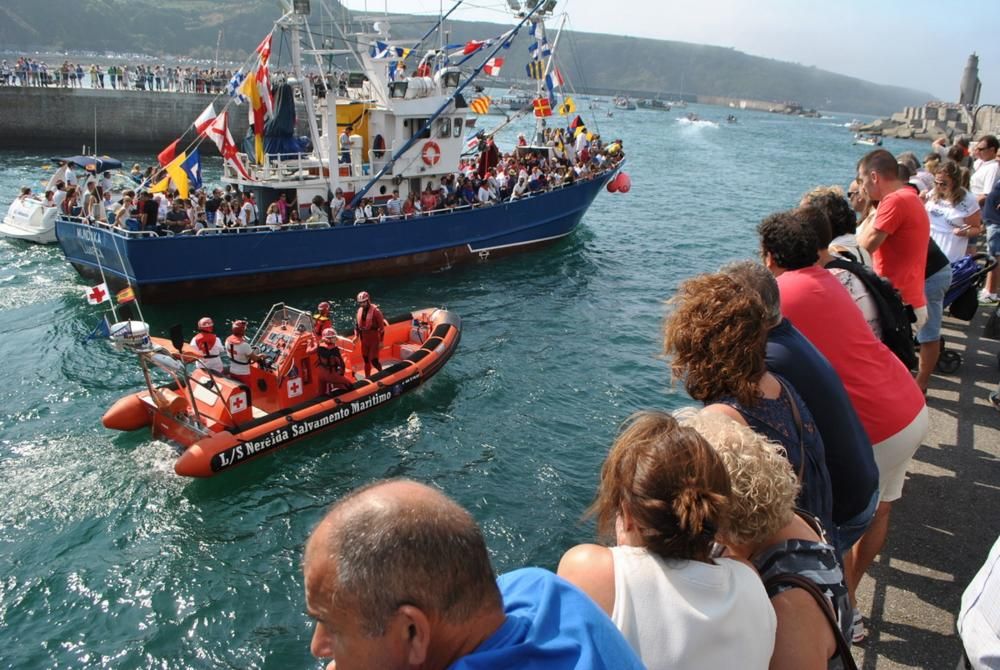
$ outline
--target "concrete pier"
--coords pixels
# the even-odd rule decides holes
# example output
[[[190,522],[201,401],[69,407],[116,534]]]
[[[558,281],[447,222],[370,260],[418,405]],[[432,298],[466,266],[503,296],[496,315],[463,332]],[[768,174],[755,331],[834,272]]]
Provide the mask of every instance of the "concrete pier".
[[[43,149],[64,152],[79,151],[82,146],[93,147],[96,130],[98,152],[113,154],[117,152],[157,152],[184,133],[215,96],[211,94],[102,89],[85,89],[2,87],[0,93],[0,149]],[[243,139],[248,129],[247,104],[229,106],[230,131],[238,143]],[[306,134],[306,120],[300,109],[298,120],[300,134]],[[227,96],[216,101],[217,113],[230,100]]]

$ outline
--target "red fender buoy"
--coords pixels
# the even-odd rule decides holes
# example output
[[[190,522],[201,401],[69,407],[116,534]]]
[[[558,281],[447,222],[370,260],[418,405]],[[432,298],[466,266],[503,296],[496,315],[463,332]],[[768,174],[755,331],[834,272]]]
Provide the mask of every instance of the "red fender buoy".
[[[631,185],[631,179],[626,173],[622,172],[618,176],[615,181],[617,182],[617,188],[618,192],[623,193],[629,192]]]
[[[618,191],[618,187],[617,183],[619,174],[615,176],[615,177],[608,182],[606,187],[608,192],[614,193]]]

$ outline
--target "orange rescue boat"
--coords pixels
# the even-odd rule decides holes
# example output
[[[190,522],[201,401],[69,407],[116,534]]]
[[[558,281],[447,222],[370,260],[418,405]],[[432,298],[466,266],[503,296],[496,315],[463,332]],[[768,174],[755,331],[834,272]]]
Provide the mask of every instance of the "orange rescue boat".
[[[380,356],[384,369],[365,379],[360,347],[353,338],[337,337],[347,370],[345,375],[354,382],[350,388],[328,392],[321,388],[316,355],[309,350],[314,341],[312,315],[280,303],[271,310],[250,344],[260,360],[252,362],[249,383],[210,371],[198,365],[191,371],[186,363],[200,356],[176,336],[173,342],[148,337],[148,327],[140,321],[127,321],[111,326],[111,340],[117,347],[137,353],[148,388],[118,400],[102,417],[105,427],[129,432],[150,425],[155,437],[164,437],[185,449],[174,465],[177,475],[207,478],[373,410],[418,387],[441,369],[457,348],[461,334],[461,318],[443,309],[425,309],[387,318]],[[170,380],[161,386],[153,382],[157,370]]]

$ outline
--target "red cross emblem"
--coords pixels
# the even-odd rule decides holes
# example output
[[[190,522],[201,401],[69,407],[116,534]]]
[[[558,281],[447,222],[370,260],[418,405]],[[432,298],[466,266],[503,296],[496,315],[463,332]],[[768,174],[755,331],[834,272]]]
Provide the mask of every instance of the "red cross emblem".
[[[91,301],[95,303],[103,302],[106,293],[101,286],[97,286],[92,289],[88,295]]]
[[[233,404],[236,409],[240,409],[242,407],[243,403],[243,398],[244,397],[240,396],[235,399]]]
[[[301,395],[302,389],[299,379],[289,381],[287,388],[289,397],[295,397]]]

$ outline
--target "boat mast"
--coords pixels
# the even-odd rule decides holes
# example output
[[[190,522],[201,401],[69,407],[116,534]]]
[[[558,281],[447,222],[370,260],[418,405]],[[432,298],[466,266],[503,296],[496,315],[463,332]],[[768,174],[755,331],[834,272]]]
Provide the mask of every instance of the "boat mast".
[[[500,41],[486,57],[473,71],[447,98],[432,115],[430,115],[420,129],[416,132],[394,153],[380,170],[362,188],[357,191],[349,205],[353,210],[361,200],[386,172],[393,168],[396,161],[419,141],[423,140],[423,136],[431,127],[434,122],[471,83],[480,73],[484,67],[517,33],[543,6],[543,2],[537,2],[524,16],[518,24],[509,34],[506,39]]]
[[[307,118],[314,149],[318,152],[320,145],[320,135],[317,125],[313,98],[312,83],[302,68],[300,35],[299,30],[301,26],[306,24],[307,13],[301,13],[300,8],[308,12],[308,6],[303,8],[297,5],[294,13],[287,18],[291,34],[290,45],[294,71],[301,88],[306,111],[308,109]],[[335,161],[335,145],[329,150],[330,170],[330,189],[331,193],[335,191],[338,171]],[[336,102],[335,96],[331,96],[328,88],[326,100],[326,107],[328,111],[332,103],[335,110]],[[333,140],[328,136],[328,147],[333,145]]]
[[[564,13],[555,38],[551,47],[542,79],[537,82],[538,98],[542,96],[542,88],[545,84],[546,79],[552,71],[555,55],[561,34],[568,15]],[[544,144],[544,139],[545,117],[536,116],[536,123],[534,144],[539,146]],[[544,16],[538,19],[538,23],[542,24],[544,30]]]

